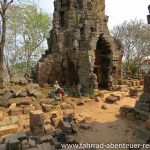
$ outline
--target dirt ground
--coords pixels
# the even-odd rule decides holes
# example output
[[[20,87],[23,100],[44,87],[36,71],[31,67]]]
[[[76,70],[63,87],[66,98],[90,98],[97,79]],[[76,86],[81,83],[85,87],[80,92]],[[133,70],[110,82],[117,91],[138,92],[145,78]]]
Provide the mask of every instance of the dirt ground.
[[[89,130],[81,130],[78,134],[78,138],[80,142],[86,143],[99,144],[103,143],[107,144],[109,143],[113,143],[117,144],[124,143],[129,139],[132,133],[133,128],[141,122],[139,122],[126,120],[126,119],[121,117],[119,111],[121,106],[125,105],[129,105],[134,107],[135,103],[138,98],[135,98],[125,97],[115,104],[105,104],[102,102],[90,102],[83,106],[76,107],[75,112],[76,110],[76,114],[87,113],[91,118],[91,120],[87,123],[93,127]],[[107,108],[106,110],[102,109],[101,108],[103,104]],[[104,95],[107,96],[108,94]]]
[[[119,111],[121,106],[126,105],[128,105],[134,107],[136,101],[140,97],[136,97],[132,98],[127,96],[129,92],[126,92],[124,97],[119,101],[114,104],[107,104],[104,102],[105,98],[111,94],[113,92],[104,91],[100,91],[103,93],[104,97],[99,100],[98,102],[93,99],[86,97],[81,98],[87,101],[84,105],[79,106],[75,105],[74,109],[75,113],[75,116],[82,116],[82,114],[87,115],[89,119],[85,123],[90,126],[90,129],[86,130],[80,129],[79,130],[76,137],[79,142],[95,144],[99,144],[103,143],[107,144],[112,143],[116,144],[125,143],[131,137],[133,129],[137,125],[138,125],[142,122],[138,121],[130,121],[120,116],[120,112]],[[29,115],[20,115],[19,118],[19,123],[20,121],[19,127],[20,127],[19,131],[24,130],[25,126],[27,126],[27,130],[29,130]],[[69,103],[70,102],[74,103],[78,100],[80,100],[78,98],[74,98],[67,96],[65,99],[65,103]],[[50,119],[49,113],[46,114],[46,119]],[[62,111],[59,106],[56,110],[61,112],[62,114]],[[47,95],[48,90],[47,90],[45,95]],[[100,150],[104,150],[106,149],[102,149]],[[2,117],[5,118],[5,116]]]

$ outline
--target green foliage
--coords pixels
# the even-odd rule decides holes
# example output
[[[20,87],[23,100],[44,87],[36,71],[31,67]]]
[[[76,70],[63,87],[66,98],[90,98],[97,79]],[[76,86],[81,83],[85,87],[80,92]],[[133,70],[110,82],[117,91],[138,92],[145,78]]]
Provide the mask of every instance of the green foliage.
[[[6,51],[5,55],[7,63],[7,69],[11,70],[11,74],[13,72],[21,74],[25,72],[29,72],[31,68],[34,64],[33,64],[40,56],[44,51],[46,36],[48,32],[51,27],[51,22],[52,18],[46,13],[41,11],[36,4],[29,4],[25,3],[27,4],[14,5],[11,7],[8,13],[8,18],[7,38]],[[20,70],[23,69],[22,71]]]
[[[133,76],[137,73],[140,78],[141,71],[141,67],[145,62],[145,57],[149,56],[150,54],[150,43],[149,41],[150,37],[149,30],[149,26],[141,20],[139,20],[135,19],[135,20],[126,21],[119,25],[113,28],[112,31],[113,36],[120,40],[122,44],[124,47],[124,55],[123,60],[124,58],[123,68],[124,74],[125,72],[127,76],[129,71],[131,74],[133,74]]]
[[[136,78],[138,74],[139,68],[137,64],[133,61],[127,61],[129,62],[124,61],[123,63],[122,61],[122,65],[125,72],[128,77],[131,76],[131,78]]]

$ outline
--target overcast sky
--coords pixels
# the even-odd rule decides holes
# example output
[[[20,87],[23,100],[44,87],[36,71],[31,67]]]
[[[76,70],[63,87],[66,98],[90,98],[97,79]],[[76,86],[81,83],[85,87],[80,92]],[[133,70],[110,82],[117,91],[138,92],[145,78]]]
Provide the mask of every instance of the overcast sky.
[[[146,17],[148,13],[148,5],[150,5],[150,0],[106,0],[106,15],[110,16],[109,17],[109,28],[111,28],[116,25],[121,23],[125,20],[135,19],[135,18],[139,19],[143,19],[146,23]],[[48,12],[48,13],[52,13],[53,11],[53,1],[55,0],[38,0],[39,2],[39,7]]]

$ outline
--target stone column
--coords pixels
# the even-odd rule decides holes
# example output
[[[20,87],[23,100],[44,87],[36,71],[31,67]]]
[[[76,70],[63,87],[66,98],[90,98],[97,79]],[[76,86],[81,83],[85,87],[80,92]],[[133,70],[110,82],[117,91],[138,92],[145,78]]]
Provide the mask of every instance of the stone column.
[[[148,74],[149,75],[145,75],[144,80],[144,92],[146,93],[150,93],[150,75]]]
[[[30,129],[33,134],[39,134],[44,133],[44,115],[42,111],[40,110],[36,110],[38,111],[31,111],[30,114]]]
[[[140,115],[140,119],[145,120],[147,120],[150,116],[150,74],[146,75],[145,74],[144,81],[144,91],[141,95],[138,101],[136,101],[136,105],[135,106],[137,114],[138,114]]]

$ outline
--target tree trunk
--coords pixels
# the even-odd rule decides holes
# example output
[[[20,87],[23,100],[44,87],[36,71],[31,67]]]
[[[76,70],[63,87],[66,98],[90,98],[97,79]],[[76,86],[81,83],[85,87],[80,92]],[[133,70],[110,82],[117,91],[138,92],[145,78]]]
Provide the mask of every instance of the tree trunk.
[[[1,44],[0,47],[0,88],[4,87],[3,86],[3,49],[1,48]]]
[[[0,88],[4,88],[3,87],[4,82],[3,84],[4,79],[3,74],[4,66],[3,59],[4,55],[4,51],[6,36],[6,18],[5,14],[3,14],[2,21],[2,35],[0,45]]]

